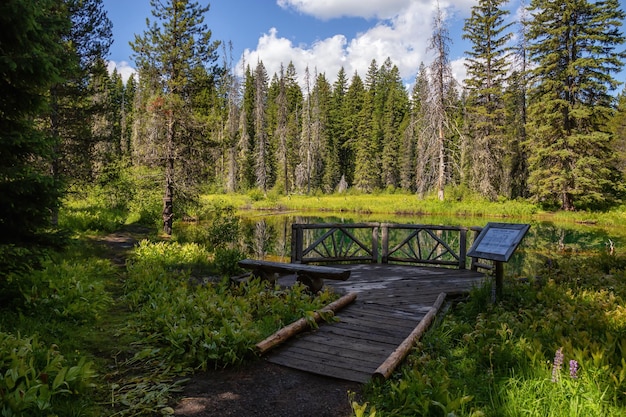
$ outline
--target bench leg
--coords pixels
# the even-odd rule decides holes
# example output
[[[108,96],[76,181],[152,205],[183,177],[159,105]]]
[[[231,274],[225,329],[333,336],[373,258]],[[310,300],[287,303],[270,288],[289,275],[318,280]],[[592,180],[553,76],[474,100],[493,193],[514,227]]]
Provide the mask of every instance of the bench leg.
[[[316,277],[312,277],[304,273],[296,273],[296,280],[307,286],[312,293],[316,293],[320,291],[323,287],[324,283],[322,278]]]
[[[267,272],[265,270],[261,269],[256,269],[252,271],[252,275],[266,281],[270,282],[271,284],[275,284],[277,279],[277,277],[275,273]]]

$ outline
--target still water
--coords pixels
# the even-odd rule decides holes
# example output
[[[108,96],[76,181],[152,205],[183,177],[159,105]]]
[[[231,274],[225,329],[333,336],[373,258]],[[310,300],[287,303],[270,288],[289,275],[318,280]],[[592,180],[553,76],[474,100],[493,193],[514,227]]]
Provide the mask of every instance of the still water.
[[[319,214],[315,215],[298,213],[274,214],[252,212],[243,214],[241,224],[244,237],[241,247],[253,257],[289,262],[291,247],[291,224],[296,223],[350,223],[373,222],[462,226],[468,227],[477,226],[485,226],[488,222],[529,223],[531,227],[518,249],[505,267],[506,275],[527,275],[532,273],[555,254],[568,253],[592,253],[613,247],[617,253],[626,250],[626,228],[605,228],[588,224],[566,223],[557,223],[545,221],[531,221],[511,219],[491,219],[480,217],[397,216],[373,215],[361,216],[357,214]]]

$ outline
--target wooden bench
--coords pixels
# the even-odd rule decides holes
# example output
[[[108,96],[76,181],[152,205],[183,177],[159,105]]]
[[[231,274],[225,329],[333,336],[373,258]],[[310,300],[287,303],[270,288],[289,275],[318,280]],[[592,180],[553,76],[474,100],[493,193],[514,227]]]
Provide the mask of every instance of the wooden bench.
[[[321,290],[325,279],[339,280],[346,281],[349,277],[352,271],[337,268],[322,266],[303,264],[275,262],[259,260],[246,259],[238,262],[238,265],[242,268],[247,269],[252,271],[253,275],[274,282],[276,274],[281,275],[286,275],[295,274],[297,281],[301,282],[308,287],[311,291],[315,293]]]

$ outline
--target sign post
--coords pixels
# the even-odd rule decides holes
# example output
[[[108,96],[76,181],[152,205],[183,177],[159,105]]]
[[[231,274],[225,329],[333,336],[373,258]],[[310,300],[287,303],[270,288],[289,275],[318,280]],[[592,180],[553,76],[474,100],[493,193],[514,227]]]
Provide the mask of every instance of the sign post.
[[[500,299],[502,295],[503,279],[503,263],[508,261],[531,226],[527,224],[499,223],[488,223],[483,229],[474,242],[467,255],[471,257],[484,259],[493,260],[495,264],[496,284],[496,297]]]

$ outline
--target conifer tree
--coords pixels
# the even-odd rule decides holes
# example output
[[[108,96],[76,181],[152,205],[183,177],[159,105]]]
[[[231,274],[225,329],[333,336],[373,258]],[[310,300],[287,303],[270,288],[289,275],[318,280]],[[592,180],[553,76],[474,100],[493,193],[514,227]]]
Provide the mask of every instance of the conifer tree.
[[[263,192],[267,191],[271,184],[271,167],[270,163],[271,157],[267,129],[267,117],[266,110],[268,99],[268,76],[265,67],[260,60],[256,66],[254,78],[255,83],[254,108],[254,137],[255,169],[255,183]]]
[[[209,11],[209,6],[200,6],[198,2],[186,0],[151,0],[152,15],[156,19],[152,23],[147,19],[147,29],[141,36],[137,35],[131,44],[140,75],[151,80],[158,89],[150,104],[154,114],[161,117],[163,121],[164,150],[163,159],[165,171],[163,206],[163,230],[167,235],[171,234],[174,214],[175,163],[181,150],[188,121],[193,121],[194,117],[190,107],[189,80],[193,78],[193,71],[199,68],[206,68],[216,72],[217,49],[220,42],[210,40],[212,33],[204,22],[205,14]]]
[[[471,177],[470,186],[478,191],[484,196],[493,199],[502,194],[509,194],[509,186],[502,181],[509,169],[504,166],[509,150],[507,146],[505,134],[505,119],[504,90],[509,68],[507,43],[512,36],[511,32],[505,32],[511,24],[505,24],[504,20],[508,12],[501,7],[507,0],[479,0],[477,5],[473,6],[470,18],[466,19],[463,37],[471,42],[472,48],[465,52],[468,56],[466,65],[468,77],[465,82],[469,91],[466,107],[470,140]]]
[[[356,157],[360,144],[359,137],[360,133],[359,129],[363,115],[363,109],[365,105],[366,93],[364,84],[360,76],[355,72],[351,79],[346,95],[343,113],[344,115],[344,125],[346,140],[343,145],[346,150],[346,182],[350,185],[355,185]]]
[[[342,66],[337,74],[337,79],[333,85],[331,99],[329,118],[329,134],[332,138],[332,141],[337,153],[337,172],[340,180],[342,176],[345,178],[350,170],[352,157],[348,143],[350,137],[347,135],[346,116],[346,98],[348,86],[348,80],[345,70]]]
[[[239,116],[238,134],[239,138],[237,163],[238,167],[238,171],[239,187],[245,190],[252,188],[255,184],[254,163],[253,155],[254,143],[253,139],[255,130],[253,117],[254,113],[254,108],[255,86],[254,76],[248,64],[245,70],[244,76],[241,108]]]
[[[71,28],[63,37],[63,81],[52,85],[50,91],[50,110],[43,121],[56,141],[55,154],[51,167],[54,177],[59,181],[91,181],[98,167],[93,164],[98,159],[96,147],[105,148],[109,138],[98,137],[92,129],[95,119],[106,119],[108,110],[105,102],[95,96],[103,92],[94,91],[99,83],[93,83],[94,77],[104,81],[107,76],[103,61],[107,54],[112,41],[112,25],[103,7],[102,0],[62,0],[57,2],[59,8],[65,11],[71,20]],[[57,221],[55,212],[53,221]],[[105,88],[106,81],[101,86]]]
[[[303,95],[302,90],[297,80],[297,74],[293,62],[290,62],[286,69],[284,82],[285,82],[288,116],[287,125],[287,142],[286,146],[287,158],[287,167],[286,165],[287,174],[285,187],[287,193],[291,192],[294,188],[296,167],[298,163],[299,141],[301,130],[301,111],[303,107]]]
[[[407,94],[402,81],[398,67],[393,65],[387,73],[387,77],[386,86],[387,92],[383,106],[383,110],[381,122],[382,126],[382,139],[383,143],[382,148],[381,164],[383,185],[387,187],[399,187],[401,182],[400,165],[401,155],[400,148],[402,141],[402,132],[405,131],[408,118],[409,102]]]
[[[58,207],[61,190],[60,186],[50,174],[49,165],[53,156],[54,138],[42,130],[35,120],[45,112],[48,101],[48,92],[52,85],[63,81],[61,77],[64,65],[62,39],[69,32],[70,22],[68,16],[60,12],[53,0],[30,2],[18,0],[4,0],[0,5],[0,49],[2,53],[0,64],[0,139],[0,193],[2,200],[0,211],[0,284],[10,273],[38,266],[36,251],[52,242],[50,231],[50,214]]]
[[[611,151],[611,136],[605,127],[612,110],[613,97],[609,94],[618,85],[613,76],[622,68],[625,55],[623,51],[624,36],[619,30],[625,16],[617,0],[596,1],[578,0],[565,0],[557,2],[545,0],[533,0],[530,6],[534,19],[528,23],[529,57],[533,64],[529,108],[529,183],[534,200],[569,210],[611,204],[617,197],[616,171]]]
[[[432,80],[430,115],[430,123],[434,130],[436,136],[437,168],[437,182],[436,186],[438,199],[442,202],[445,198],[445,188],[450,176],[450,159],[449,154],[451,147],[447,136],[450,129],[450,121],[448,117],[448,111],[450,106],[448,90],[453,80],[449,59],[449,46],[451,42],[441,6],[437,3],[436,14],[433,23],[433,32],[429,44],[429,49],[434,51],[435,57],[430,66],[430,72]]]
[[[617,160],[617,166],[623,177],[626,177],[626,87],[617,97],[617,105],[614,113],[608,123],[608,127],[614,138],[611,146]]]
[[[362,108],[360,111],[360,117],[356,140],[356,155],[354,181],[357,188],[362,191],[367,192],[371,192],[381,187],[380,168],[381,145],[380,136],[380,120],[375,120],[375,115],[378,90],[377,85],[379,78],[378,69],[376,61],[372,59],[366,75],[365,88],[365,95]]]

